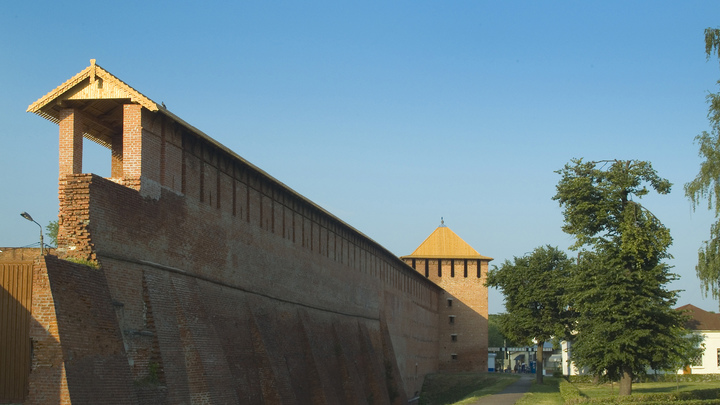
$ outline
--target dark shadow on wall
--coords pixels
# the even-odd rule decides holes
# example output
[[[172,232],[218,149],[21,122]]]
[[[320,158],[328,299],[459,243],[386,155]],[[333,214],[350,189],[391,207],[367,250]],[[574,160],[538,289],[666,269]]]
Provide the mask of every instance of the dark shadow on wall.
[[[30,366],[31,347],[29,337],[29,331],[31,319],[30,312],[27,304],[28,300],[23,298],[24,293],[28,293],[22,284],[31,284],[18,282],[16,275],[24,276],[22,269],[12,268],[6,265],[0,265],[0,272],[0,404],[19,403],[24,401],[27,389],[27,382]]]
[[[302,403],[399,404],[406,401],[385,320],[355,318],[268,299],[192,278],[159,271],[143,270],[143,295],[147,295],[147,315],[154,318],[153,332],[158,338],[164,394],[148,393],[134,380],[122,334],[104,271],[48,256],[34,268],[35,294],[31,332],[34,347],[30,380],[30,393],[25,404],[147,404],[184,403],[207,400],[212,403]]]
[[[61,388],[61,383],[63,379],[63,369],[62,350],[58,341],[50,332],[33,317],[30,326],[30,338],[32,347],[31,354],[31,370],[28,377],[28,392],[24,404],[45,404],[52,405],[62,403],[63,394]]]
[[[33,342],[33,356],[27,404],[51,404],[65,402],[84,404],[137,404],[132,379],[104,273],[99,269],[59,259],[53,256],[47,256],[34,267],[33,321],[31,328],[31,338]]]

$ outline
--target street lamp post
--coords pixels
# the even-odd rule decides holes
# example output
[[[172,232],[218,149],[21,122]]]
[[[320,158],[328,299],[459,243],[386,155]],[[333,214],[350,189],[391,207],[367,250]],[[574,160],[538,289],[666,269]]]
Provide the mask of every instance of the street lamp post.
[[[36,224],[40,227],[40,241],[41,253],[44,257],[44,248],[43,231],[42,226],[37,222],[26,212],[22,212],[20,215],[24,218]]]

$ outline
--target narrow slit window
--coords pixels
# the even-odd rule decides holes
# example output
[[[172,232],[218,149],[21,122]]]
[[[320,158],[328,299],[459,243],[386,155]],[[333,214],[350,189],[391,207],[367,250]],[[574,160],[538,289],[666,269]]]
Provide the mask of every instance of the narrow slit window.
[[[449,318],[449,323],[451,324],[455,324],[455,320],[456,316],[454,315],[450,315]]]
[[[451,341],[453,342],[457,342],[457,334],[451,334]]]
[[[447,301],[447,305],[448,307],[452,307],[453,305],[453,300],[452,298],[448,298]]]

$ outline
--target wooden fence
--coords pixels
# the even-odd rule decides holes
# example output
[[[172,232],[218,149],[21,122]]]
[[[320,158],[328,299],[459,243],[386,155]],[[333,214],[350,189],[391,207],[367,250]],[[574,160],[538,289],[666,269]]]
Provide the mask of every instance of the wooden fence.
[[[31,318],[32,283],[32,262],[13,262],[11,263],[0,263],[0,403],[22,402],[25,398],[30,367],[31,355],[31,345],[29,337],[29,330]]]

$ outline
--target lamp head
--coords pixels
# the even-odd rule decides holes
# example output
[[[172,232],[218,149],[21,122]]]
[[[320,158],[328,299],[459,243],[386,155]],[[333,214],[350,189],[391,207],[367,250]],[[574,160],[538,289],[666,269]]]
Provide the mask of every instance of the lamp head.
[[[26,212],[22,212],[20,215],[24,218],[30,221],[32,221],[34,222],[33,218]]]

